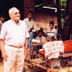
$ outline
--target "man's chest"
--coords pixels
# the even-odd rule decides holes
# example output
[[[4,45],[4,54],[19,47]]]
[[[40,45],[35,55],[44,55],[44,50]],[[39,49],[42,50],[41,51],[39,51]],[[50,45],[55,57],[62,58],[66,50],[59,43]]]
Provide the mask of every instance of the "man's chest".
[[[30,27],[34,25],[34,22],[32,22],[28,21],[27,23],[26,21],[27,27]]]
[[[25,28],[22,26],[10,25],[12,26],[7,26],[7,35],[15,36],[19,35],[17,36],[21,35],[25,35]]]

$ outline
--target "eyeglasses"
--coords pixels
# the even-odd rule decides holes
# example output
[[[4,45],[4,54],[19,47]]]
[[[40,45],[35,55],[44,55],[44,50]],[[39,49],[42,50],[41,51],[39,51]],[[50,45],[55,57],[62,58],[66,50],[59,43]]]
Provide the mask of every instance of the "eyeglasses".
[[[15,15],[20,14],[20,12],[15,12]]]

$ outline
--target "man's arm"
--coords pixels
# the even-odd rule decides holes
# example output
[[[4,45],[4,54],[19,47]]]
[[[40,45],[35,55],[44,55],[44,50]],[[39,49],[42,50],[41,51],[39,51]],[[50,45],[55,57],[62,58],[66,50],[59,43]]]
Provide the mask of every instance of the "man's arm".
[[[1,32],[0,39],[0,46],[2,54],[3,59],[7,61],[7,57],[6,53],[4,49],[4,43],[5,45],[4,40],[5,36],[7,32],[7,30],[5,24],[2,24]]]
[[[25,47],[24,54],[26,59],[27,53],[28,49],[27,51],[28,47],[28,38],[26,38],[25,41]]]
[[[35,32],[36,30],[36,26],[35,21],[33,27],[32,31]]]
[[[25,47],[24,53],[26,59],[27,54],[28,44],[28,39],[30,36],[27,29],[27,25],[25,28],[25,45],[24,43]]]
[[[33,25],[31,29],[30,27],[30,32],[33,32],[31,31],[35,32],[36,30],[36,25],[34,21],[33,20]]]
[[[31,28],[30,28],[29,32],[33,32],[31,31],[35,28],[33,27]]]
[[[4,40],[0,39],[0,46],[2,54],[3,59],[7,61],[7,56],[4,50]]]

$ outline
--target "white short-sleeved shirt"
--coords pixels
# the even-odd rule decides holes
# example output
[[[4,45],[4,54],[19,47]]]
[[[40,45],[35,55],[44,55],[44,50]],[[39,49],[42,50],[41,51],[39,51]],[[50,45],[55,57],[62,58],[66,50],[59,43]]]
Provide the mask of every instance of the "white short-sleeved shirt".
[[[43,44],[43,40],[46,39],[44,36],[40,37],[38,36],[34,39],[38,40],[42,40],[41,41]]]
[[[19,46],[24,46],[25,41],[26,40],[24,39],[29,37],[29,35],[26,24],[24,24],[26,23],[20,20],[19,21],[17,25],[12,19],[7,21],[2,25],[1,34],[1,39],[3,39],[4,40],[6,44],[10,45]]]
[[[54,28],[50,31],[50,30],[49,28],[48,32],[55,32],[53,33],[49,33],[47,34],[51,37],[54,36],[57,32],[58,31]]]
[[[37,30],[36,29],[35,23],[33,19],[32,18],[30,22],[28,18],[25,18],[23,21],[26,23],[28,31],[31,30],[29,29],[34,27],[33,31],[32,29],[33,32]]]

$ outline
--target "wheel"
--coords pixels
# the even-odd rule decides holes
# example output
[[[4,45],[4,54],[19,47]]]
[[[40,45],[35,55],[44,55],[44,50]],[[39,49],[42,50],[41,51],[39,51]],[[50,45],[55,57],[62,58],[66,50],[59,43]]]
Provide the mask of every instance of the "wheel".
[[[51,39],[51,41],[60,40],[61,40],[61,36],[57,33],[53,32],[47,32],[46,35],[47,39]],[[55,35],[53,36],[49,36],[48,33],[53,33]],[[58,38],[57,39],[57,37],[58,37]]]

